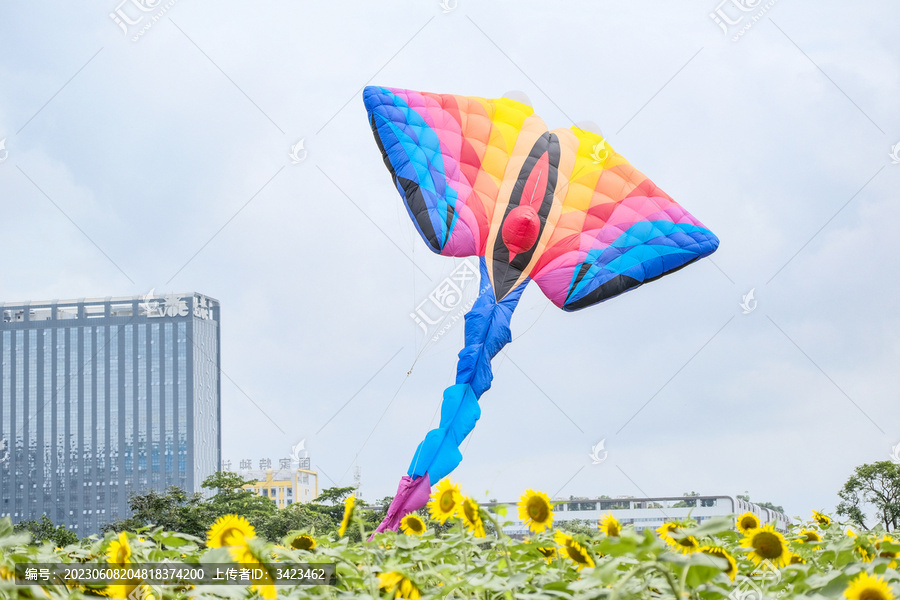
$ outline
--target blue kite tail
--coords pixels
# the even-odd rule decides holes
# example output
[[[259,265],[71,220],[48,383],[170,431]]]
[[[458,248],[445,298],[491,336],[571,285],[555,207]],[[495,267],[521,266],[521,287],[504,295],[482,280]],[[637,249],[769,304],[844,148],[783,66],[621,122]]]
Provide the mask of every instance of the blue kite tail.
[[[445,390],[441,410],[441,418],[439,427],[430,431],[419,445],[409,468],[408,475],[415,479],[428,473],[431,481],[436,483],[455,469],[461,461],[460,444],[473,429],[481,413],[478,401],[482,394],[490,388],[492,379],[491,359],[511,340],[510,319],[528,280],[522,283],[499,302],[495,300],[484,257],[481,262],[481,287],[478,298],[465,317],[465,347],[459,354],[456,383]]]

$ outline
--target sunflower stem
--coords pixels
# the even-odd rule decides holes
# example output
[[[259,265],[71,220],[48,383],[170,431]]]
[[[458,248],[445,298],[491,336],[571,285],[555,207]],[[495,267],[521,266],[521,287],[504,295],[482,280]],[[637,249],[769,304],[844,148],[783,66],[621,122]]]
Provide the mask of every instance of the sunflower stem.
[[[678,598],[683,598],[686,593],[686,582],[687,578],[691,565],[686,565],[681,574],[679,582],[679,587],[678,592],[675,592]]]
[[[654,565],[641,565],[631,570],[613,587],[611,597],[610,595],[610,600],[616,600],[627,582],[635,576],[644,571],[651,569]]]
[[[670,570],[657,562],[652,565],[663,574],[667,581],[674,595],[680,598],[677,586]]]
[[[361,537],[361,546],[364,556],[365,564],[367,565],[370,577],[368,577],[370,590],[373,596],[374,597],[378,597],[379,593],[378,587],[375,582],[376,575],[374,573],[370,553],[367,547],[368,543],[365,534],[365,529],[364,524],[361,518],[356,518]]]

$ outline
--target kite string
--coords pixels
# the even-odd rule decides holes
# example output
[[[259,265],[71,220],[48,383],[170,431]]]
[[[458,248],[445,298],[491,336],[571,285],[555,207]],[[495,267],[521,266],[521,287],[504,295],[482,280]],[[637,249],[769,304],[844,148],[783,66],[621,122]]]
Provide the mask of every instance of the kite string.
[[[398,395],[409,378],[409,372],[401,382],[401,383],[393,395],[390,401],[382,413],[360,448],[356,453],[352,462],[338,480],[342,481],[351,468],[356,462],[359,456],[376,430]]]

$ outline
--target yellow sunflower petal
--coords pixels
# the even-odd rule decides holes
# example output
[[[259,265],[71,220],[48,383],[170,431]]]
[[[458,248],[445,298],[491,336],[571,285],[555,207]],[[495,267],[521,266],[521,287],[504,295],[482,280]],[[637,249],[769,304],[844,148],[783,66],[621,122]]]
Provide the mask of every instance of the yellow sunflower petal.
[[[889,583],[879,576],[872,576],[865,572],[861,572],[859,576],[850,583],[844,594],[847,600],[894,600],[895,597],[892,591]]]
[[[251,539],[255,537],[255,528],[243,517],[235,515],[224,515],[217,520],[210,529],[207,534],[208,539],[207,546],[212,547],[216,547],[237,546],[245,544],[246,540]]]
[[[426,526],[423,520],[416,513],[410,513],[401,519],[400,528],[403,533],[410,535],[422,535],[426,530]]]
[[[552,526],[553,518],[553,513],[549,497],[544,493],[528,489],[521,497],[518,506],[518,511],[519,517],[529,528],[534,533],[538,533]]]
[[[767,560],[779,568],[785,566],[791,557],[787,542],[780,532],[775,531],[773,523],[760,528],[750,530],[741,542],[741,546],[750,549],[749,556],[756,564],[760,564]]]
[[[431,500],[428,505],[432,518],[443,524],[449,519],[456,515],[459,508],[462,497],[460,493],[458,484],[453,484],[448,478],[444,478],[438,484],[435,491],[431,496]]]

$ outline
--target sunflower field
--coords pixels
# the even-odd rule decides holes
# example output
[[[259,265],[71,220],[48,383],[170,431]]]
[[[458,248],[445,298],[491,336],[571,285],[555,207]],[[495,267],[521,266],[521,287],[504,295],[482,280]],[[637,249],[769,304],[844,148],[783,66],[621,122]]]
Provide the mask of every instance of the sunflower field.
[[[350,541],[349,533],[356,530],[362,540],[370,537],[353,496],[346,499],[341,527],[335,532],[293,531],[277,545],[260,539],[247,519],[233,514],[219,518],[203,538],[155,528],[93,536],[64,547],[30,544],[29,535],[15,532],[9,519],[0,520],[0,598],[63,598],[104,597],[137,600],[188,598],[378,598],[437,599],[472,598],[514,600],[669,598],[752,600],[792,598],[846,598],[850,600],[895,600],[900,589],[897,559],[900,541],[883,531],[855,531],[814,510],[808,521],[781,533],[751,513],[710,519],[699,524],[691,520],[669,522],[658,529],[639,532],[609,515],[601,520],[591,535],[566,533],[563,524],[554,524],[553,508],[547,495],[528,489],[517,505],[488,511],[461,493],[459,486],[446,480],[437,485],[426,515],[410,514],[402,520],[400,531],[377,534],[368,541]],[[31,565],[76,565],[97,563],[114,566],[171,563],[190,566],[230,563],[258,567],[255,577],[242,584],[201,584],[187,580],[170,584],[153,584],[135,578],[106,584],[56,577],[47,582],[24,581],[21,574]],[[273,568],[281,564],[333,564],[335,576],[331,585],[275,585]],[[516,510],[531,532],[527,539],[514,539],[502,533],[508,510]]]

